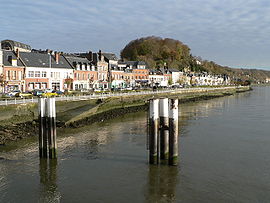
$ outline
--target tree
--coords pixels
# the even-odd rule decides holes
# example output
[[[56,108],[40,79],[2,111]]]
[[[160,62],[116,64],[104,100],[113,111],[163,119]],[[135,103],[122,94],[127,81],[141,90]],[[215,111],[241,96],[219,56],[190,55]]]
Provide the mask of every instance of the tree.
[[[172,78],[169,78],[168,83],[168,85],[172,85],[173,81],[172,82]]]
[[[3,74],[0,75],[0,80],[1,92],[4,92],[5,87],[7,83],[7,81],[5,79]]]
[[[70,90],[71,88],[71,84],[73,83],[73,79],[71,78],[67,78],[63,81],[65,82],[63,83],[67,85],[67,89]]]

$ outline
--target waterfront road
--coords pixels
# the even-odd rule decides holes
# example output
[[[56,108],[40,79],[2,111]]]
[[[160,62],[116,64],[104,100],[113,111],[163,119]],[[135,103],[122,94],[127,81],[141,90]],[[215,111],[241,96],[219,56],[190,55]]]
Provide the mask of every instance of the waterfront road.
[[[129,96],[140,95],[150,95],[154,94],[173,93],[177,93],[182,94],[180,93],[202,92],[206,92],[218,90],[235,89],[240,88],[235,86],[231,86],[229,87],[219,87],[199,88],[186,88],[174,89],[166,90],[146,91],[142,91],[134,92],[136,91],[126,92],[122,92],[112,93],[114,92],[96,94],[88,95],[80,95],[62,96],[56,97],[56,101],[75,101],[84,100],[99,99],[103,99],[111,97]],[[34,97],[29,99],[22,98],[18,98],[2,100],[0,101],[0,105],[13,105],[31,103],[36,103],[38,102],[38,98]]]

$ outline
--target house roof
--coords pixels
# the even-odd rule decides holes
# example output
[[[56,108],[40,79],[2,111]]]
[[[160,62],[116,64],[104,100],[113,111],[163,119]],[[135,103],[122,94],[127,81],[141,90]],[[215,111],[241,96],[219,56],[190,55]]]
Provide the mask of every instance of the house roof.
[[[74,61],[76,63],[84,63],[89,64],[91,63],[88,59],[84,57],[72,56],[64,56],[65,58],[69,63],[70,64],[74,67],[75,67],[74,65]]]
[[[1,41],[2,47],[3,49],[5,45],[11,45],[13,49],[15,47],[13,46],[29,50],[31,50],[31,46],[23,43],[12,40],[10,40],[6,39],[8,40],[3,40]]]
[[[137,61],[137,65],[148,65],[143,61]]]
[[[169,69],[171,68],[167,69],[171,72],[182,72],[180,70],[174,69]]]
[[[118,61],[118,59],[115,54],[111,53],[102,53],[103,56],[108,60],[113,60]]]
[[[136,66],[137,62],[138,61],[127,61],[125,62],[127,65]]]
[[[118,63],[120,65],[126,65],[128,63],[121,60],[119,60]]]
[[[143,65],[147,66],[147,64],[143,61],[126,61],[126,64],[129,65],[134,66]]]
[[[62,55],[59,56],[59,61],[60,62],[56,63],[55,56],[44,53],[28,52],[20,52],[20,57],[26,65],[28,67],[37,67],[50,68],[48,67],[57,68],[72,68]]]
[[[11,57],[13,58],[11,59],[16,59],[17,57],[13,51],[11,51],[3,50],[3,62],[4,66],[12,66],[11,62],[8,60],[10,56]],[[18,59],[17,66],[23,66],[22,62],[19,60]]]

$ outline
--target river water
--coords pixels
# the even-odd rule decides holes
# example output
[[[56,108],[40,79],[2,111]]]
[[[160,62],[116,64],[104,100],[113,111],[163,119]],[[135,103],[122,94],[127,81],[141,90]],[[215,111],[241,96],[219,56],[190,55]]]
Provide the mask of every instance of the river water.
[[[244,202],[270,202],[270,87],[258,87],[253,91],[216,99],[180,105],[179,130],[179,144],[180,162],[177,167],[170,167],[165,165],[155,166],[148,165],[148,153],[146,149],[146,112],[128,114],[122,117],[82,128],[58,132],[58,161],[52,161],[40,160],[38,156],[38,144],[36,138],[27,139],[7,147],[0,147],[0,202]]]

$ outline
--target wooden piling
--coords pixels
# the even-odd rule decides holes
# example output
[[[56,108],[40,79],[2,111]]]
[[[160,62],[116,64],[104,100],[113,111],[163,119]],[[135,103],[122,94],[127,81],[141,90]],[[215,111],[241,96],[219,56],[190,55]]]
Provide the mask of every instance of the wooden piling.
[[[158,162],[159,157],[158,156],[158,145],[159,147],[158,138],[158,131],[159,125],[158,120],[159,112],[158,114],[159,106],[159,100],[157,99],[151,99],[149,103],[150,103],[149,108],[150,113],[149,114],[149,151],[150,149],[149,158],[149,163],[152,164],[157,164]]]
[[[48,129],[48,133],[49,151],[49,158],[52,159],[56,158],[56,151],[57,147],[56,140],[56,121],[55,104],[55,98],[48,98],[47,101],[47,117]]]
[[[57,138],[56,127],[56,107],[55,98],[52,98],[52,105],[53,109],[52,107],[53,111],[52,113],[53,123],[53,150],[54,158],[58,157],[57,156],[57,141],[56,136]]]
[[[45,113],[46,111],[46,104],[45,106],[46,99],[44,98],[39,98],[39,106],[38,104],[39,110],[38,109],[39,115],[39,154],[40,158],[46,158],[47,156],[47,134],[46,117]]]
[[[161,98],[159,102],[159,110],[160,128],[160,159],[163,160],[168,160],[169,156],[169,111],[168,98]]]
[[[178,99],[170,99],[169,102],[169,165],[177,165],[178,161]]]

